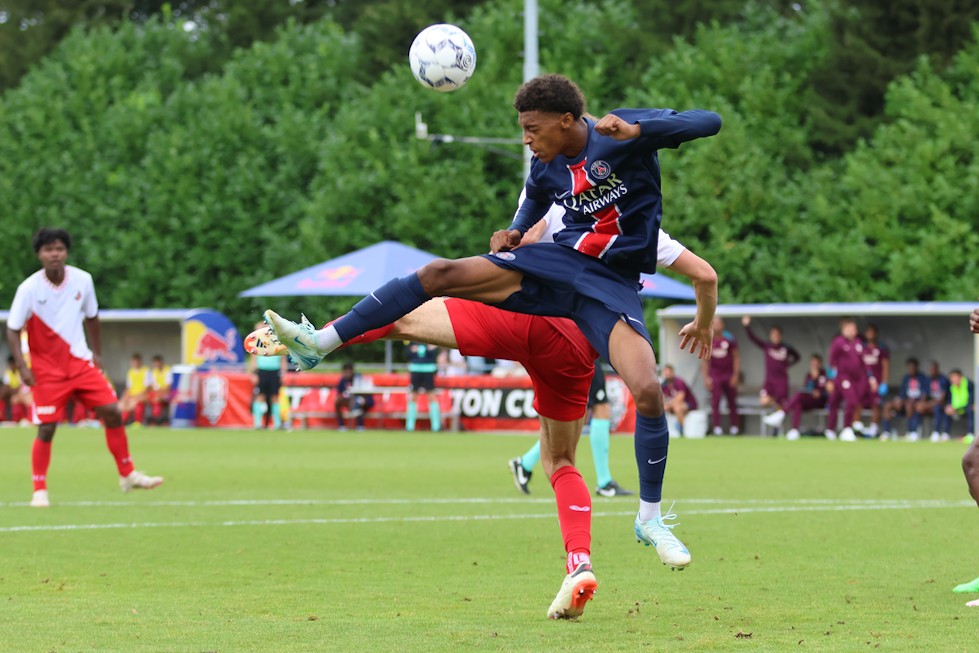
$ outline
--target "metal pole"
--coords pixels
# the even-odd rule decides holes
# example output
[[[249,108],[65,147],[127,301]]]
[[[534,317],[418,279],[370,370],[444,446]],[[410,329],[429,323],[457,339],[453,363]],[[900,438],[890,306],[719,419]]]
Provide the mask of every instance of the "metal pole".
[[[538,5],[537,0],[525,0],[524,19],[524,59],[523,82],[528,81],[539,75],[538,32]],[[524,147],[524,180],[529,176],[531,159],[530,149]]]

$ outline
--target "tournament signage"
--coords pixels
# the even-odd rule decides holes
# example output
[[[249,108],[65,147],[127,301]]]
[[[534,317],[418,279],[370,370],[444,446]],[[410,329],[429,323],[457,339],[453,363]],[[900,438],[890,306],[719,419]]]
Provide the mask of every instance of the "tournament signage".
[[[534,393],[533,389],[515,388],[457,388],[449,390],[453,401],[453,407],[457,409],[461,417],[476,418],[505,418],[510,419],[537,418],[537,412],[533,407]]]

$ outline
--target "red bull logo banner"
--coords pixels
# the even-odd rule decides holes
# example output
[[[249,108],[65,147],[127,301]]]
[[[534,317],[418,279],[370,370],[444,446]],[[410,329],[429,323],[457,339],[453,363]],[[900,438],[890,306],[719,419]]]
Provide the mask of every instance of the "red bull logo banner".
[[[347,287],[363,272],[363,268],[359,268],[351,265],[342,265],[342,266],[323,269],[317,272],[315,276],[303,279],[298,282],[297,286],[299,290],[309,291],[329,289],[341,289]]]
[[[242,340],[236,328],[227,317],[216,311],[199,311],[188,316],[183,323],[183,362],[200,367],[228,365],[242,365],[245,361],[245,354]]]

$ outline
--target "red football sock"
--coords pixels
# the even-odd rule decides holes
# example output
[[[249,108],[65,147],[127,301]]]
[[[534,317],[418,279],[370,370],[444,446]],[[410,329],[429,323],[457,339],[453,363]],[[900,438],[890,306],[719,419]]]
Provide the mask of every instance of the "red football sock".
[[[128,443],[125,429],[122,425],[118,427],[106,427],[105,431],[107,445],[116,462],[120,476],[127,476],[134,470],[134,466],[131,460],[128,449]]]
[[[590,555],[591,498],[588,488],[577,469],[570,465],[561,468],[554,473],[550,480],[555,493],[560,526],[564,541],[565,548],[568,553],[568,574],[575,569],[570,565],[585,561],[580,554]]]
[[[341,349],[355,344],[365,344],[382,339],[389,335],[394,329],[394,323],[379,328],[370,330],[363,334],[356,336],[345,342],[340,347]],[[337,320],[333,320],[324,325],[325,328]]]
[[[50,464],[51,450],[52,443],[36,439],[33,444],[32,453],[32,478],[35,491],[46,489],[46,475]]]

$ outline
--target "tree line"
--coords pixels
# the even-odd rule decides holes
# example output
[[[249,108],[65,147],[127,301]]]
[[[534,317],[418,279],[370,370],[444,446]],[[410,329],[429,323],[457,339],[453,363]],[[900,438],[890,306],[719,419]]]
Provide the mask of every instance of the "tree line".
[[[432,11],[407,2],[255,3],[281,12],[250,32],[229,25],[248,25],[249,3],[237,4],[241,17],[220,17],[221,3],[175,5],[119,1],[116,16],[71,29],[17,79],[7,79],[0,103],[0,261],[0,305],[8,305],[18,282],[37,267],[28,239],[38,225],[64,225],[77,237],[72,260],[95,274],[104,307],[213,306],[247,328],[269,301],[237,298],[248,287],[383,239],[394,239],[448,257],[484,252],[491,231],[509,223],[523,173],[517,145],[488,148],[415,139],[415,114],[419,113],[433,134],[519,137],[511,101],[522,75],[522,0],[439,3]],[[665,201],[663,228],[713,263],[721,275],[721,302],[975,299],[979,286],[975,133],[979,130],[979,35],[970,3],[891,2],[889,12],[874,12],[882,3],[733,3],[541,0],[541,69],[562,72],[580,83],[595,114],[620,106],[701,107],[720,112],[725,124],[719,136],[661,153]],[[404,54],[418,26],[445,19],[462,24],[474,39],[480,61],[467,87],[444,96],[424,89],[412,79]],[[274,307],[325,319],[350,306],[348,299],[287,299]],[[10,12],[0,27],[0,58],[7,54]],[[960,19],[938,21],[932,6],[941,5]],[[656,14],[677,37],[657,33]],[[899,53],[882,34],[906,39]],[[860,63],[861,52],[879,64]]]

